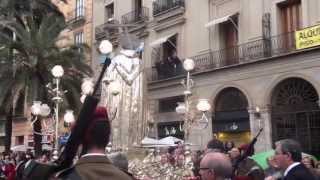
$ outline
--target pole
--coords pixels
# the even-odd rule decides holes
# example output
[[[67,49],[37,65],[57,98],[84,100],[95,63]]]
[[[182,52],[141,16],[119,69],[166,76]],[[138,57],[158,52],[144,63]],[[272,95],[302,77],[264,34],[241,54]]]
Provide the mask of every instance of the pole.
[[[56,118],[54,119],[56,119],[55,128],[55,150],[58,151],[58,136],[59,120],[59,103],[60,99],[59,94],[60,96],[59,91],[59,80],[61,79],[57,78],[56,79],[56,109],[55,114]]]
[[[189,124],[190,123],[189,120],[190,120],[188,116],[189,116],[189,95],[191,91],[190,90],[190,73],[189,71],[187,72],[186,87],[187,91],[185,93],[185,109],[186,107],[184,127],[186,128],[184,128],[185,134],[185,142],[187,142],[189,135],[189,127],[190,129]]]

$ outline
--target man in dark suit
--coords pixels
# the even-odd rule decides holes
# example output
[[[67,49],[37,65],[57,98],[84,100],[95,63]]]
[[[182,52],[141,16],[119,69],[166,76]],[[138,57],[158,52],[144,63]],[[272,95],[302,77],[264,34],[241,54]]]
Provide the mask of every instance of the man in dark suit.
[[[97,108],[92,118],[93,118],[92,122],[88,128],[83,144],[83,146],[87,151],[80,158],[73,167],[59,174],[59,178],[65,180],[116,180],[128,180],[133,179],[125,173],[113,165],[107,157],[105,153],[105,148],[109,142],[110,130],[110,122],[108,121],[107,110],[103,107],[97,107]]]
[[[301,146],[297,141],[290,139],[285,139],[277,142],[276,141],[275,157],[274,155],[275,160],[281,170],[282,169],[284,172],[284,180],[316,180],[315,178],[307,168],[301,163],[302,155]]]

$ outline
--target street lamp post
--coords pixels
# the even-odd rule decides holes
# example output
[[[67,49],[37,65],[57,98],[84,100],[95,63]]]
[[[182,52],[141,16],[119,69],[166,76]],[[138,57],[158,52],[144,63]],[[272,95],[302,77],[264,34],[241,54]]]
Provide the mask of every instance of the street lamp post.
[[[51,72],[54,77],[55,85],[56,83],[56,88],[54,89],[55,95],[52,100],[55,102],[55,148],[54,155],[55,157],[58,153],[58,140],[59,118],[59,105],[63,100],[61,96],[61,93],[59,89],[60,80],[64,73],[63,67],[59,65],[55,65],[51,71]]]
[[[200,119],[196,119],[194,115],[191,114],[190,109],[190,103],[191,105],[190,97],[192,96],[192,92],[191,90],[194,85],[194,82],[190,76],[190,72],[195,68],[195,64],[193,60],[191,59],[187,59],[183,62],[183,66],[186,71],[187,71],[187,75],[186,79],[183,79],[181,83],[185,88],[184,95],[184,102],[178,102],[178,106],[176,108],[176,112],[181,115],[183,115],[184,121],[183,130],[185,134],[185,142],[188,139],[191,127],[196,124],[198,128],[203,129],[207,127],[209,122],[207,116],[206,117],[206,112],[210,110],[211,106],[207,99],[199,99],[199,101],[197,104],[197,110],[202,112],[202,116]]]

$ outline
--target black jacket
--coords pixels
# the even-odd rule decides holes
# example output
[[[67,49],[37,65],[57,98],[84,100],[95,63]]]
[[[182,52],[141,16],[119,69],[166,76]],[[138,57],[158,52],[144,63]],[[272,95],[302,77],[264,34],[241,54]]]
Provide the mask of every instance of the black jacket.
[[[304,165],[300,164],[292,168],[284,178],[284,180],[316,180],[316,179],[312,174]]]

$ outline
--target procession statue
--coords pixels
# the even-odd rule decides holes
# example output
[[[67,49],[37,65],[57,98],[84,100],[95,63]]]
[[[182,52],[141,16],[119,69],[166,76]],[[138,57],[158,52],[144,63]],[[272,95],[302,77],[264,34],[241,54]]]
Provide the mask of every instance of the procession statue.
[[[143,48],[143,44],[134,36],[124,32],[119,38],[120,50],[115,57],[113,57],[110,65],[105,73],[102,85],[101,100],[108,110],[109,115],[112,122],[112,147],[116,149],[126,149],[138,144],[144,136],[146,125],[143,109],[143,96],[145,91],[144,89],[143,68],[141,59],[139,58],[139,54]]]

